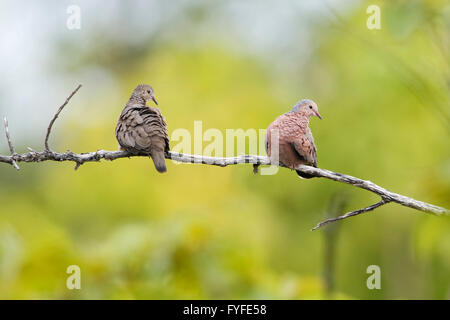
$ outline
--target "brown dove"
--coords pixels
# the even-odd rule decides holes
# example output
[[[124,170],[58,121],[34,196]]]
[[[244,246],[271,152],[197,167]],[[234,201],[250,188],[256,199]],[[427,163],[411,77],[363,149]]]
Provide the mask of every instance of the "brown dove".
[[[268,126],[266,136],[266,151],[272,163],[276,161],[275,153],[278,150],[271,150],[271,142],[272,136],[275,140],[278,131],[279,153],[279,162],[285,166],[292,169],[301,164],[317,167],[317,154],[312,133],[308,125],[310,117],[317,116],[320,120],[322,118],[318,111],[317,104],[310,99],[304,99],[295,104],[292,110],[280,116]],[[313,176],[297,171],[298,175],[303,178],[311,178]]]
[[[154,96],[154,91],[151,86],[144,84],[140,84],[134,90],[130,98],[124,108],[118,120],[115,132],[121,150],[125,150],[131,153],[146,153],[151,157],[158,172],[162,173],[167,171],[165,161],[165,153],[169,151],[169,143],[167,127],[166,123],[159,109],[146,105],[147,101],[152,100],[156,105],[158,104]]]

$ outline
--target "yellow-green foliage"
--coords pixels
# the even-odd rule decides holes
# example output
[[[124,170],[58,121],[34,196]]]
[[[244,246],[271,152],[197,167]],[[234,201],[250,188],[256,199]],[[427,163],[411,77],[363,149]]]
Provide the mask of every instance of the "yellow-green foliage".
[[[347,210],[368,205],[377,199],[371,194],[323,179],[301,180],[293,173],[284,169],[274,176],[253,175],[250,165],[217,167],[168,163],[168,174],[157,174],[148,158],[133,158],[108,162],[84,164],[77,172],[67,163],[22,164],[18,173],[5,164],[0,167],[0,298],[97,298],[140,299],[255,298],[284,299],[323,298],[323,231],[309,231],[322,218],[333,193],[346,191],[350,199]],[[176,127],[193,130],[193,120],[203,120],[203,129],[218,128],[224,133],[227,128],[264,128],[278,115],[287,111],[300,98],[310,98],[316,101],[325,120],[312,120],[311,125],[318,148],[319,166],[371,180],[391,190],[446,207],[450,206],[448,51],[440,40],[448,39],[448,28],[439,16],[445,13],[440,4],[427,0],[405,16],[396,6],[383,1],[383,28],[378,31],[366,31],[364,4],[342,24],[324,25],[317,29],[312,60],[300,70],[290,70],[285,78],[266,62],[215,43],[189,49],[167,43],[150,52],[131,70],[119,71],[120,99],[115,101],[101,95],[94,101],[83,100],[82,90],[77,97],[79,106],[95,105],[95,117],[82,127],[81,112],[72,104],[66,109],[52,138],[55,149],[80,152],[117,148],[114,133],[115,122],[132,89],[140,82],[153,85],[171,134]],[[336,283],[333,298],[449,298],[450,219],[431,217],[392,203],[371,213],[340,223],[336,247]],[[366,267],[372,264],[380,265],[382,272],[382,291],[366,289]],[[80,265],[82,274],[82,289],[70,291],[66,287],[66,267],[73,264]]]

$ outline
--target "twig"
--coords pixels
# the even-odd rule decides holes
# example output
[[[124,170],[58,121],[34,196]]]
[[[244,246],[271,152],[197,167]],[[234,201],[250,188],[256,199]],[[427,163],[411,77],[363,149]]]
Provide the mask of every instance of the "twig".
[[[6,136],[10,151],[11,154],[15,154],[15,151],[12,143],[10,138],[9,129],[8,121],[7,117],[4,117],[4,122],[5,132]]]
[[[20,170],[20,169],[15,160],[14,157],[16,155],[13,144],[12,144],[9,132],[9,129],[7,117],[4,117],[4,124],[6,137],[10,151],[11,155],[9,161],[9,162],[16,170]]]
[[[316,225],[317,226],[312,229],[312,231],[317,229],[329,223],[344,219],[364,213],[371,211],[377,208],[390,202],[383,199],[377,203],[367,207],[344,214],[344,215],[333,218],[328,219]]]
[[[68,103],[70,100],[82,86],[80,83],[75,90],[66,98],[65,102],[61,105],[51,121],[48,127],[46,136],[45,141],[45,149],[46,151],[50,151],[50,150],[48,142],[49,138],[52,128],[53,125],[56,120],[61,112]]]
[[[339,173],[324,169],[303,165],[299,165],[293,169],[300,171],[314,177],[324,178],[354,186],[371,192],[376,194],[383,199],[379,202],[366,208],[351,212],[343,216],[331,219],[318,224],[313,230],[331,222],[340,220],[366,212],[373,210],[382,205],[392,202],[411,208],[438,216],[450,216],[450,212],[448,209],[410,198],[390,191],[367,180],[363,180],[352,176]],[[83,164],[87,162],[97,162],[103,159],[111,161],[122,158],[128,158],[138,156],[148,157],[147,153],[130,153],[126,151],[110,151],[100,150],[93,152],[77,154],[70,151],[64,153],[60,153],[51,151],[48,145],[48,140],[53,125],[61,111],[68,103],[73,96],[81,87],[80,84],[70,95],[60,107],[50,123],[45,140],[45,150],[40,152],[29,149],[30,152],[22,154],[15,153],[9,135],[7,121],[5,117],[5,126],[8,143],[12,152],[11,156],[0,155],[0,162],[12,164],[18,170],[17,162],[68,161],[75,162],[75,169],[77,169]],[[230,165],[245,164],[243,163],[253,164],[255,171],[259,165],[271,165],[269,158],[264,156],[248,155],[242,155],[235,157],[228,157],[222,158],[178,153],[170,151],[166,154],[166,158],[178,162],[211,165],[223,167]]]

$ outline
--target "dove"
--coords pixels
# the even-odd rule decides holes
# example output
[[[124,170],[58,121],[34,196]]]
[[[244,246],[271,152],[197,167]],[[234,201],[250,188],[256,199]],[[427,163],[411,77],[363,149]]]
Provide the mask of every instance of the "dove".
[[[318,106],[314,101],[307,99],[303,99],[294,105],[292,110],[280,116],[276,119],[268,126],[266,134],[266,151],[272,163],[277,160],[274,153],[278,151],[278,159],[281,164],[291,169],[295,169],[296,166],[302,164],[317,167],[317,150],[315,146],[313,136],[309,126],[309,118],[316,115],[320,120],[322,118],[318,111]],[[278,150],[272,150],[271,141],[272,137],[275,138],[278,133]],[[305,178],[312,178],[313,176],[297,171],[298,177]]]
[[[167,127],[165,120],[158,108],[147,106],[147,102],[151,100],[157,105],[158,104],[154,96],[154,91],[151,86],[144,84],[140,84],[134,90],[130,98],[126,104],[118,120],[115,133],[119,146],[120,150],[125,150],[133,154],[142,153],[148,154],[153,160],[156,170],[161,173],[166,172],[165,155],[169,150],[169,143]]]

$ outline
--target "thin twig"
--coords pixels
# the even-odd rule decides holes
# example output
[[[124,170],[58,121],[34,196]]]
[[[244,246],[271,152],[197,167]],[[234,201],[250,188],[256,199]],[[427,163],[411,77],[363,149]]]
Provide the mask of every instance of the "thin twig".
[[[21,170],[20,169],[15,160],[14,157],[16,155],[13,144],[12,143],[9,132],[9,129],[7,117],[4,117],[4,124],[6,137],[10,151],[11,154],[9,163],[17,170]]]
[[[50,151],[50,150],[48,142],[49,138],[52,128],[53,125],[56,120],[61,112],[68,103],[70,100],[82,86],[80,83],[75,90],[66,98],[65,102],[61,105],[51,121],[48,127],[46,136],[45,141],[45,149],[46,151]]]
[[[390,202],[383,199],[377,203],[362,209],[356,210],[337,217],[328,219],[316,225],[312,230],[313,231],[329,223],[345,219],[354,216],[371,211],[377,208]]]
[[[6,136],[10,151],[11,155],[15,154],[15,152],[13,144],[12,144],[9,132],[9,128],[8,121],[7,117],[4,117],[4,122],[5,132]]]

